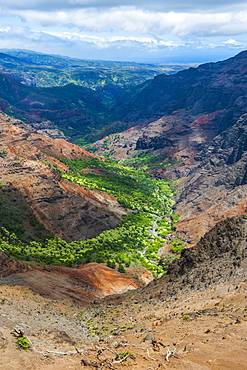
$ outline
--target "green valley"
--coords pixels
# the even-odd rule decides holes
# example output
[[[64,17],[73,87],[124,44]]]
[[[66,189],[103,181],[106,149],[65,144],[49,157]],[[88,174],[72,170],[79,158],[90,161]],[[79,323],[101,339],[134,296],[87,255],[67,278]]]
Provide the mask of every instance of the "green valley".
[[[159,264],[160,258],[157,253],[164,244],[166,236],[172,232],[172,226],[176,217],[173,213],[172,207],[174,203],[172,199],[175,193],[174,185],[171,181],[155,179],[141,169],[121,165],[114,161],[93,158],[88,160],[82,159],[61,159],[62,162],[68,166],[69,171],[61,171],[55,166],[56,171],[60,172],[63,177],[86,188],[106,192],[116,197],[126,212],[122,222],[114,229],[105,231],[95,238],[82,241],[74,241],[69,243],[59,238],[50,237],[43,241],[34,240],[28,243],[20,240],[15,234],[2,226],[0,240],[0,250],[20,260],[31,263],[54,264],[70,266],[77,264],[83,264],[91,262],[105,263],[110,267],[118,267],[119,271],[124,272],[124,266],[141,265],[152,271],[155,276],[159,276],[164,273],[163,267]]]

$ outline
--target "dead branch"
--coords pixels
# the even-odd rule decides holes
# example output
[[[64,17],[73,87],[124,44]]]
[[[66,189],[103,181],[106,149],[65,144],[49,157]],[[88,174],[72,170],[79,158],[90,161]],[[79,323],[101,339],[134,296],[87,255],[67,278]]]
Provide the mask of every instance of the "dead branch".
[[[118,356],[118,353],[114,351],[107,347],[103,348],[99,348],[97,352],[99,354],[103,353],[104,350],[108,350],[109,351],[117,356]]]
[[[156,361],[158,360],[150,356],[149,351],[150,350],[142,347],[133,347],[136,349],[141,349],[147,352],[148,358],[152,359],[152,360]]]
[[[100,365],[96,363],[90,362],[86,361],[88,360],[82,359],[81,362],[84,366],[88,366],[97,368],[98,369]]]
[[[22,329],[14,328],[12,332],[10,333],[12,334],[16,337],[23,337],[24,335],[24,331],[23,333]]]
[[[183,301],[180,303],[182,304],[191,299],[193,297],[189,297],[187,298]]]
[[[127,359],[129,357],[130,357],[128,353],[125,357],[118,361],[114,361],[113,363],[121,363]]]
[[[78,354],[78,352],[74,351],[63,352],[59,352],[47,350],[45,350],[45,352],[59,355],[71,355]]]
[[[175,347],[173,351],[170,351],[169,347],[167,348],[166,361],[169,362],[169,357],[173,356],[174,357],[178,358],[178,356],[174,353],[176,352],[176,348]]]
[[[166,361],[169,362],[169,358],[172,354],[172,353],[169,348],[170,347],[167,348]]]

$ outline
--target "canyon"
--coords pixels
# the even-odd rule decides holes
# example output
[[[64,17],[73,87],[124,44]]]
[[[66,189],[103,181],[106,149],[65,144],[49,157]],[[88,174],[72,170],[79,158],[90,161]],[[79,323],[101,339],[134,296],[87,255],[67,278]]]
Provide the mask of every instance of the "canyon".
[[[91,239],[105,231],[117,228],[130,211],[112,194],[71,182],[60,173],[69,170],[63,159],[79,160],[117,161],[120,167],[132,162],[134,170],[142,169],[156,179],[166,180],[177,188],[172,211],[180,215],[179,220],[172,225],[172,234],[167,235],[164,251],[167,255],[172,239],[178,238],[186,244],[179,257],[169,264],[164,275],[155,279],[147,269],[128,266],[124,274],[101,263],[89,263],[70,267],[26,264],[0,252],[0,351],[0,369],[28,368],[33,369],[98,369],[153,369],[164,368],[187,369],[240,369],[246,367],[246,268],[247,152],[246,129],[247,125],[246,96],[247,51],[227,60],[206,64],[170,75],[160,75],[138,90],[125,101],[120,101],[114,113],[107,114],[108,126],[98,121],[98,117],[87,115],[95,104],[103,116],[107,111],[92,91],[85,100],[88,109],[81,108],[76,125],[86,127],[90,121],[98,133],[87,136],[98,140],[81,147],[67,140],[66,115],[61,116],[57,108],[66,98],[66,90],[72,96],[73,86],[58,91],[63,100],[53,101],[55,90],[45,99],[43,93],[35,101],[43,104],[42,113],[29,98],[33,95],[32,87],[17,86],[11,77],[2,76],[2,85],[15,92],[11,103],[3,87],[0,122],[0,178],[2,207],[11,226],[21,217],[26,241],[53,236],[69,242]],[[18,347],[15,337],[26,336],[30,346],[28,352]],[[49,122],[43,122],[47,101],[57,118],[49,113]],[[76,100],[84,96],[88,92],[76,87]],[[101,173],[100,169],[86,168],[84,172]],[[24,112],[24,122],[15,115]]]

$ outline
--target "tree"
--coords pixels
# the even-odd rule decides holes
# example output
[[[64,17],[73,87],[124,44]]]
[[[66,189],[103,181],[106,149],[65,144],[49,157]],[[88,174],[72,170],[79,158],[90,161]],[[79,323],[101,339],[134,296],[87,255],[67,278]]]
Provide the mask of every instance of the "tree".
[[[126,272],[123,265],[121,264],[119,264],[118,271],[121,273],[125,273]]]

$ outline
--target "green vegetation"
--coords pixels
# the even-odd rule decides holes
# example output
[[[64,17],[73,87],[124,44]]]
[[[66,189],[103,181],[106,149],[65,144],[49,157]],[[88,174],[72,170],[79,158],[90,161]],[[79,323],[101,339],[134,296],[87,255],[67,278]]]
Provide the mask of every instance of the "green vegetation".
[[[126,210],[127,216],[123,216],[123,220],[115,229],[102,232],[98,237],[83,241],[74,241],[70,243],[58,238],[50,237],[43,240],[33,240],[28,243],[22,239],[13,228],[3,225],[0,231],[0,250],[20,260],[30,263],[35,263],[71,266],[75,264],[83,264],[91,262],[104,263],[111,268],[118,268],[118,272],[125,273],[125,268],[133,264],[141,265],[152,271],[155,276],[159,276],[164,272],[164,268],[171,259],[167,259],[166,263],[161,263],[157,253],[164,243],[164,239],[171,231],[173,221],[172,210],[174,190],[167,181],[153,178],[141,169],[136,169],[120,165],[113,161],[95,159],[87,160],[78,159],[72,160],[63,159],[62,161],[69,167],[69,171],[61,172],[62,176],[87,188],[100,190],[114,195]],[[181,244],[174,239],[174,248]]]
[[[44,228],[44,227],[37,219],[25,201],[22,196],[16,188],[9,186],[4,186],[0,184],[0,227],[5,227],[10,233],[15,233],[17,237],[24,241],[31,241],[33,240],[40,241],[52,236],[50,232]]]
[[[64,172],[62,176],[89,189],[97,189],[114,195],[122,206],[134,210],[152,213],[163,216],[166,213],[172,213],[172,206],[174,203],[171,199],[175,192],[169,185],[170,181],[161,180],[152,178],[143,170],[120,165],[112,161],[103,161],[97,159],[87,160],[83,160],[79,159],[70,161],[66,159],[61,160],[70,168],[71,172]],[[84,173],[82,169],[97,169],[101,171],[101,173]]]
[[[25,336],[19,336],[16,338],[18,346],[23,349],[26,350],[30,348],[30,343]]]
[[[8,232],[5,228],[1,228],[0,233],[0,250],[22,261],[28,261],[32,259],[45,264],[62,265],[71,266],[75,264],[83,264],[91,262],[104,263],[111,260],[113,264],[117,264],[121,265],[129,266],[131,262],[138,263],[150,269],[156,274],[163,271],[160,266],[156,266],[158,258],[151,252],[157,250],[157,242],[150,241],[148,231],[153,223],[153,217],[147,214],[141,213],[133,213],[126,218],[116,229],[105,231],[95,238],[84,241],[76,241],[69,243],[61,239],[55,238],[47,239],[43,244],[35,241],[28,244],[23,242],[13,233]],[[149,260],[151,256],[157,259],[153,262]],[[160,240],[159,246],[163,245]],[[149,243],[149,247],[145,250]],[[123,272],[123,266],[121,272]]]
[[[170,247],[171,252],[172,252],[176,254],[181,252],[185,247],[185,242],[181,240],[182,239],[175,237],[177,238],[173,238],[171,242],[171,249]]]
[[[142,168],[143,170],[156,169],[164,169],[173,165],[177,164],[179,162],[174,161],[171,157],[167,157],[167,155],[156,154],[155,153],[149,149],[147,150],[139,150],[131,157],[120,162],[122,165],[135,167],[136,168]]]

